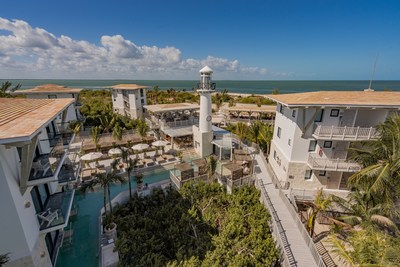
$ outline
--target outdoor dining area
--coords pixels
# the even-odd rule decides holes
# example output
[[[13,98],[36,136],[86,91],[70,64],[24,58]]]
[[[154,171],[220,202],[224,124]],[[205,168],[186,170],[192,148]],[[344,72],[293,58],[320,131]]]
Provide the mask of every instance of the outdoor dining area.
[[[207,173],[201,171],[205,169],[200,168],[200,172],[199,170],[199,166],[195,164],[193,160],[192,163],[186,162],[180,163],[175,165],[173,169],[170,172],[170,178],[173,183],[178,189],[182,187],[183,185],[189,181],[195,180],[196,181],[207,181],[208,177]],[[198,159],[198,163],[196,164],[201,164],[200,161],[205,159]],[[197,172],[194,171],[197,166]]]
[[[136,144],[130,147],[120,146],[115,146],[109,149],[107,153],[97,152],[99,151],[93,151],[80,156],[79,160],[82,162],[81,175],[80,173],[81,182],[86,182],[92,179],[96,174],[103,173],[107,173],[112,171],[118,174],[122,174],[126,172],[127,164],[122,158],[123,151],[129,150],[129,156],[135,163],[135,170],[143,170],[149,167],[156,167],[175,162],[177,159],[173,154],[164,152],[164,148],[169,142],[162,140],[158,140],[151,143],[152,144],[142,143]]]

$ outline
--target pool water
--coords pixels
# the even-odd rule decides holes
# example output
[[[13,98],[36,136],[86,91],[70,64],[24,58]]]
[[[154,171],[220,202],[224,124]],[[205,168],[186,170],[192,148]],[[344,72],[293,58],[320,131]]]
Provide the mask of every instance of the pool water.
[[[71,239],[65,238],[63,247],[60,249],[56,265],[58,267],[72,267],[77,266],[94,267],[98,267],[99,263],[99,244],[99,220],[100,210],[103,206],[103,191],[101,187],[96,191],[92,192],[88,191],[85,195],[77,191],[76,190],[73,207],[78,207],[78,215],[70,218],[68,229],[71,227],[74,230]],[[144,173],[144,183],[150,184],[164,180],[169,179],[169,170],[164,168]],[[121,186],[120,184],[113,184],[110,189],[112,198],[121,192],[129,189],[128,183],[126,183]],[[131,181],[132,188],[136,188],[136,184],[132,176]]]

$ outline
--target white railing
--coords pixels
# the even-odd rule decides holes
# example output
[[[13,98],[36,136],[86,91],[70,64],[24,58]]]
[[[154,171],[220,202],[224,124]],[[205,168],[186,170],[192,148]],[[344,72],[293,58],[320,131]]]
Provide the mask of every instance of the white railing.
[[[171,171],[170,172],[170,178],[171,180],[175,185],[178,189],[180,188],[186,183],[190,181],[206,181],[208,180],[208,176],[207,174],[194,177],[188,179],[182,180],[178,177]]]
[[[378,138],[378,133],[375,127],[351,127],[343,126],[345,127],[329,126],[324,126],[318,125],[314,131],[313,135],[317,138],[323,138],[335,140],[351,140],[355,141],[362,140],[368,140]]]
[[[311,169],[316,170],[336,171],[357,172],[361,170],[361,166],[357,163],[338,158],[336,159],[322,158],[315,154],[310,154],[307,162]]]
[[[290,196],[289,196],[292,202],[297,200],[297,201],[301,200],[302,201],[311,201],[315,200],[316,195],[318,191],[318,189],[296,189],[290,188]],[[344,198],[348,197],[347,196],[350,192],[349,190],[331,189],[323,189],[323,194],[326,195],[335,195]]]

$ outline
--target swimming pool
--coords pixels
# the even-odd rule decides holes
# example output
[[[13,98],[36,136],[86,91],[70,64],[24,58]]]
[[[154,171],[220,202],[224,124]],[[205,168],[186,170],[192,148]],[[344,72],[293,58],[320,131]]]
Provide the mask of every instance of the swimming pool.
[[[99,212],[103,205],[102,195],[103,191],[100,187],[98,191],[82,194],[76,190],[73,206],[78,206],[78,215],[70,219],[70,223],[73,230],[73,233],[70,244],[68,238],[64,241],[64,245],[60,250],[56,264],[57,267],[72,267],[77,266],[94,267],[98,267],[99,261],[98,257],[99,247],[99,227],[98,223],[99,216]],[[157,169],[152,171],[144,172],[144,183],[150,184],[164,180],[169,179],[169,170],[165,168],[161,169]],[[128,183],[121,185],[117,184],[113,184],[110,189],[112,198],[121,192],[129,189]],[[132,176],[131,179],[133,188],[137,187]]]

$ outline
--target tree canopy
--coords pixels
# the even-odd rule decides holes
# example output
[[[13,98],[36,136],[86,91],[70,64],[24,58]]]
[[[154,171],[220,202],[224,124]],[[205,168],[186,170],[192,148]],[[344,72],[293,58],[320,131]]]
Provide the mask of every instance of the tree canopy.
[[[119,253],[121,266],[269,266],[278,260],[278,251],[272,238],[269,227],[270,214],[259,201],[259,192],[253,187],[245,187],[236,190],[230,195],[217,183],[208,184],[204,183],[195,184],[187,183],[178,191],[172,188],[165,190],[155,190],[151,196],[144,197],[134,196],[132,200],[124,206],[120,207],[115,213],[115,221],[118,225],[118,236],[116,247]]]

